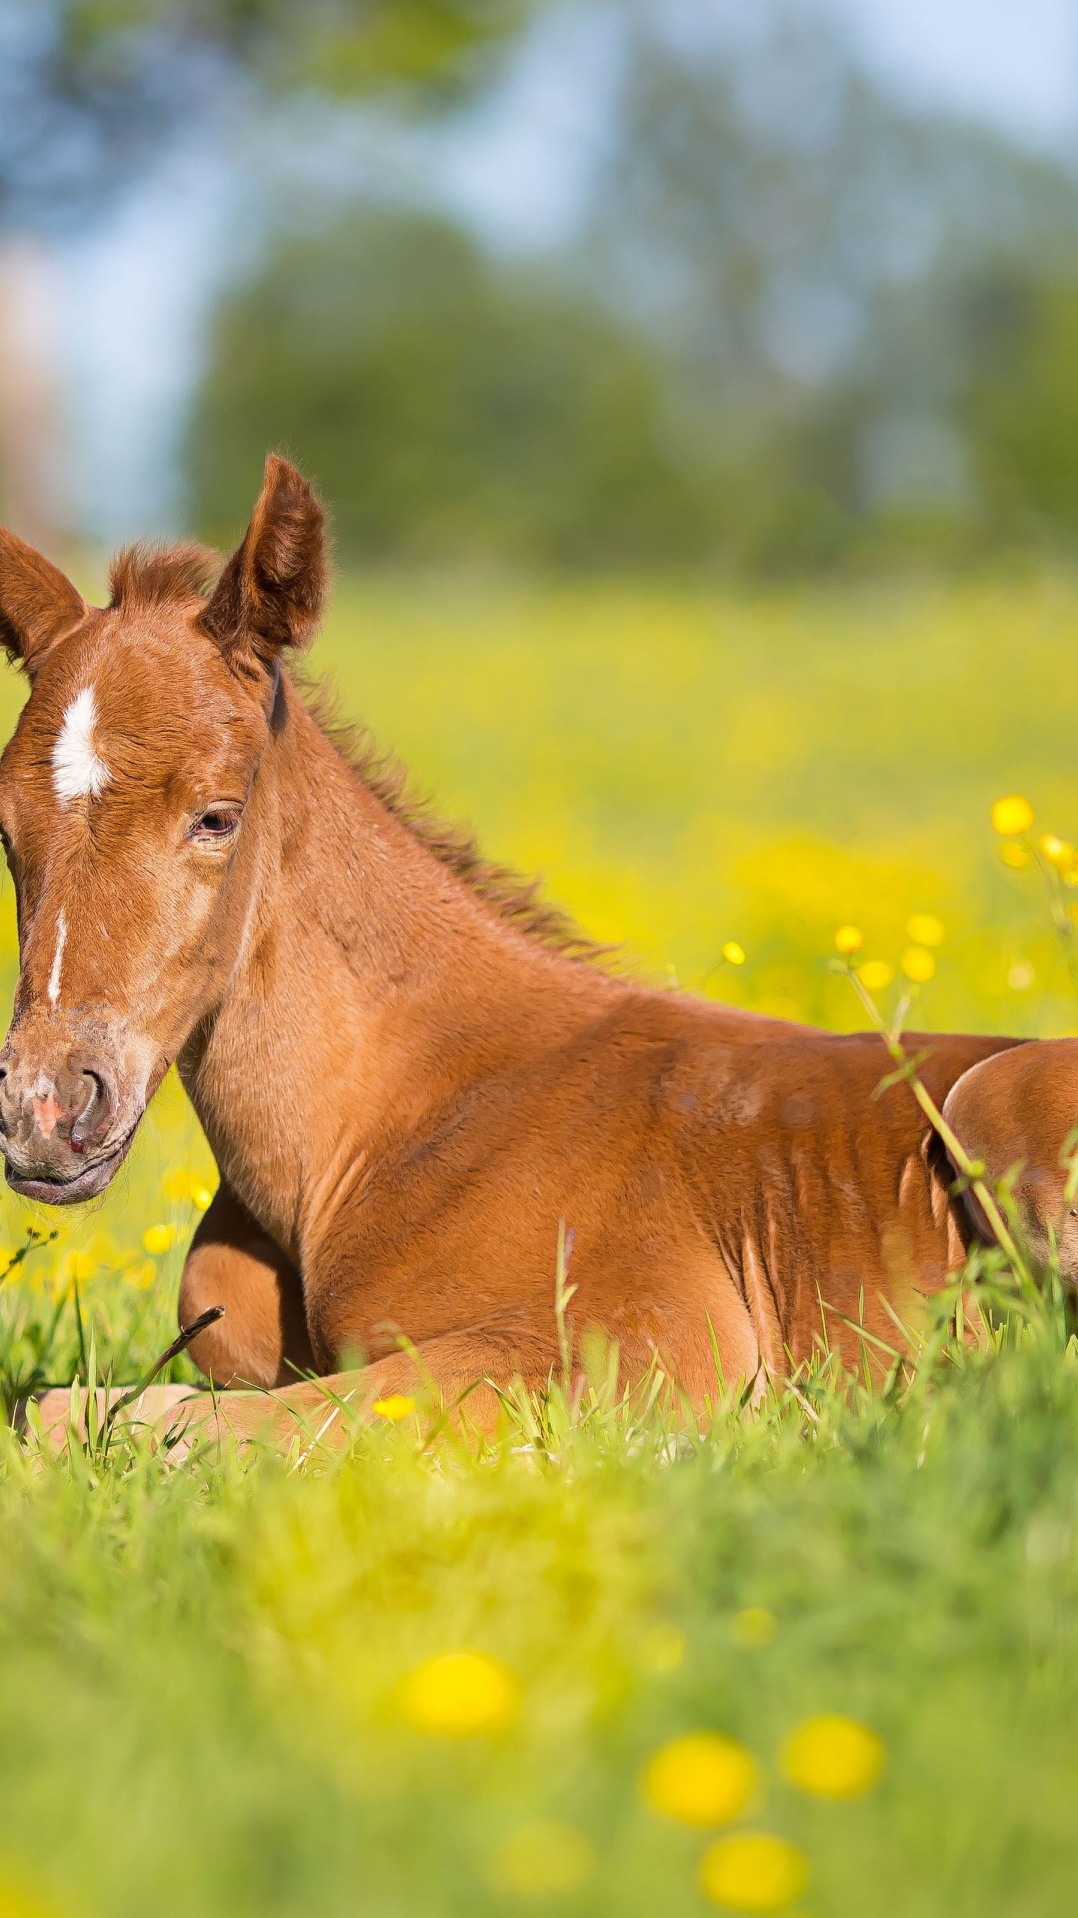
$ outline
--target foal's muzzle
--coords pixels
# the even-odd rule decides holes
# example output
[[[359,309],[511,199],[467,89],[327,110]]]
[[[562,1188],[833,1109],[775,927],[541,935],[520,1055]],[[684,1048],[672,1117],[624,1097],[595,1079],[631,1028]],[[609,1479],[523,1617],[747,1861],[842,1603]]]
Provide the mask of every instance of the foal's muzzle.
[[[0,1148],[6,1161],[7,1184],[23,1197],[54,1204],[67,1204],[94,1197],[106,1187],[126,1155],[142,1110],[125,1123],[115,1070],[97,1048],[64,1052],[52,1057],[52,1048],[22,1044],[12,1031],[0,1054]]]

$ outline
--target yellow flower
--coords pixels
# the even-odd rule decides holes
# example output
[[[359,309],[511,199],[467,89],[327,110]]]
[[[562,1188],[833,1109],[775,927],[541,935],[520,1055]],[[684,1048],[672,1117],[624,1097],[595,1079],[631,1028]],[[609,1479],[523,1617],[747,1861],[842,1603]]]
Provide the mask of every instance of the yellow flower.
[[[211,1189],[200,1175],[187,1168],[178,1168],[167,1173],[162,1182],[162,1188],[166,1197],[174,1203],[189,1202],[204,1211],[209,1208],[213,1195]]]
[[[594,1869],[594,1854],[588,1839],[576,1827],[562,1821],[538,1820],[520,1827],[503,1843],[492,1862],[489,1878],[493,1888],[527,1896],[542,1897],[575,1891],[588,1881]]]
[[[1002,863],[1014,870],[1019,870],[1031,864],[1033,858],[1026,847],[1017,842],[1011,841],[1000,846],[1000,856]]]
[[[787,1778],[800,1789],[817,1796],[836,1799],[854,1797],[868,1790],[876,1783],[884,1764],[885,1752],[881,1740],[870,1728],[854,1720],[838,1715],[825,1715],[806,1721],[791,1734],[782,1749],[781,1764]]]
[[[404,1718],[418,1730],[456,1738],[497,1730],[508,1724],[517,1712],[520,1691],[514,1675],[496,1659],[484,1653],[462,1650],[435,1656],[407,1675],[399,1691],[400,1707]]]
[[[170,1223],[159,1223],[148,1228],[143,1235],[143,1244],[146,1251],[155,1256],[162,1256],[174,1245],[179,1235],[177,1225]]]
[[[1068,865],[1073,858],[1074,846],[1052,834],[1045,834],[1038,840],[1039,848],[1043,856],[1051,863],[1058,866]]]
[[[894,966],[886,960],[870,960],[861,965],[858,970],[858,976],[868,991],[875,992],[884,990],[894,978]]]
[[[767,1608],[757,1606],[743,1609],[734,1616],[731,1626],[732,1634],[739,1645],[748,1648],[758,1648],[770,1644],[775,1638],[778,1627],[774,1614]]]
[[[81,1283],[91,1279],[96,1269],[97,1263],[90,1253],[74,1251],[68,1254],[66,1261],[67,1276],[71,1279]]]
[[[395,1422],[402,1420],[416,1409],[416,1398],[395,1394],[376,1400],[372,1406],[372,1412],[384,1419]]]
[[[914,983],[923,984],[928,982],[934,975],[936,968],[935,956],[924,947],[912,946],[902,955],[901,966],[906,976]]]
[[[746,957],[744,950],[738,942],[731,940],[724,943],[721,949],[721,955],[724,961],[736,967],[744,964]]]
[[[931,913],[913,913],[908,920],[906,929],[909,938],[916,945],[931,947],[940,945],[944,938],[944,927],[938,917]]]
[[[1001,798],[994,802],[991,811],[992,827],[998,835],[1010,837],[1026,833],[1033,824],[1034,812],[1027,799],[1017,794]]]
[[[834,941],[836,948],[841,954],[848,955],[859,951],[863,944],[863,933],[857,926],[850,924],[843,924],[837,928],[834,937]]]
[[[808,1878],[807,1862],[801,1850],[790,1842],[767,1833],[747,1832],[719,1839],[705,1852],[700,1871],[701,1888],[714,1902],[734,1910],[753,1913],[770,1913],[782,1910],[802,1893]]]
[[[687,1824],[706,1826],[726,1823],[738,1816],[752,1797],[757,1783],[757,1766],[745,1748],[718,1733],[702,1732],[682,1736],[661,1747],[647,1763],[640,1780],[641,1795],[651,1809]]]

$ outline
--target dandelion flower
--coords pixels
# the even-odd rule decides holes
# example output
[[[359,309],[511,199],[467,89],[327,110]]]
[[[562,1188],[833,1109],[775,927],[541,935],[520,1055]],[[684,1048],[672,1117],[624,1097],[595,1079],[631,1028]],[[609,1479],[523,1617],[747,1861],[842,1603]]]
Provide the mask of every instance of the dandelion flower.
[[[902,955],[901,964],[902,970],[908,979],[917,984],[927,983],[934,975],[936,968],[936,961],[934,955],[924,947],[912,946]]]
[[[860,950],[863,944],[863,934],[860,928],[851,924],[842,924],[836,930],[834,936],[835,947],[842,955],[850,955]]]
[[[212,1191],[201,1176],[188,1168],[177,1168],[167,1173],[162,1182],[162,1188],[166,1197],[173,1203],[188,1202],[205,1211],[212,1201]]]
[[[502,1729],[515,1716],[519,1700],[519,1687],[513,1674],[498,1660],[482,1652],[459,1650],[435,1656],[407,1675],[400,1689],[399,1700],[403,1717],[418,1730],[450,1737],[462,1737]]]
[[[1057,866],[1064,866],[1070,863],[1074,855],[1074,846],[1053,834],[1044,834],[1038,841],[1039,849],[1046,860]]]
[[[907,922],[906,930],[909,938],[916,945],[931,947],[940,945],[944,938],[944,926],[936,915],[918,912],[911,915]]]
[[[745,1748],[718,1733],[702,1732],[682,1736],[661,1747],[647,1763],[640,1780],[641,1795],[651,1809],[686,1824],[705,1826],[726,1823],[738,1816],[753,1795],[757,1782],[757,1766]]]
[[[775,1615],[766,1607],[755,1606],[741,1609],[734,1617],[731,1624],[732,1635],[737,1643],[743,1647],[755,1649],[770,1644],[776,1636],[778,1627]]]
[[[719,1839],[707,1850],[700,1868],[700,1884],[706,1895],[716,1903],[737,1911],[753,1913],[778,1913],[800,1896],[808,1880],[807,1861],[799,1848],[788,1841],[763,1832],[747,1832]]]
[[[495,1855],[488,1877],[493,1888],[532,1897],[543,1897],[571,1892],[585,1884],[594,1871],[594,1854],[588,1839],[574,1825],[554,1820],[537,1820],[520,1827],[506,1840]]]
[[[721,947],[721,956],[725,962],[736,967],[744,964],[746,957],[744,950],[737,941],[729,940]]]
[[[416,1408],[416,1398],[398,1394],[393,1394],[375,1401],[371,1408],[373,1413],[391,1422],[398,1422],[410,1415]]]
[[[1016,841],[1008,841],[1000,846],[1000,860],[1008,867],[1015,870],[1023,869],[1032,863],[1032,857],[1027,848]]]
[[[146,1251],[154,1256],[164,1255],[175,1243],[179,1235],[177,1226],[172,1223],[158,1223],[148,1228],[143,1235],[143,1244]]]
[[[825,1715],[807,1721],[797,1728],[786,1741],[781,1754],[782,1769],[789,1780],[801,1790],[817,1796],[836,1799],[854,1797],[866,1792],[876,1783],[884,1764],[885,1752],[881,1740],[870,1728],[852,1719],[837,1715]]]
[[[870,960],[861,965],[858,970],[858,976],[868,991],[875,992],[884,990],[894,978],[894,966],[886,960]]]
[[[1018,795],[1011,795],[995,800],[991,810],[992,827],[999,836],[1011,837],[1023,834],[1031,828],[1034,818],[1034,812],[1027,799]]]

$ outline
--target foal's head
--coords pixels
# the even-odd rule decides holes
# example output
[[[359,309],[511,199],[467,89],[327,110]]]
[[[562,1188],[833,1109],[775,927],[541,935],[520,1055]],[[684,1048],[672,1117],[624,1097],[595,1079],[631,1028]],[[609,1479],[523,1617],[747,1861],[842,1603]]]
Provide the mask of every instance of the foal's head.
[[[113,600],[106,610],[89,606],[65,577],[33,550],[0,529],[0,640],[29,676],[31,694],[0,763],[0,828],[16,891],[21,963],[14,1015],[0,1059],[0,1141],[10,1186],[28,1196],[63,1204],[101,1192],[121,1162],[150,1096],[194,1028],[220,1004],[248,933],[259,863],[258,769],[278,717],[280,654],[311,636],[320,611],[325,575],[321,508],[297,471],[273,455],[247,534],[206,599],[207,556],[197,548],[123,556],[113,569]]]

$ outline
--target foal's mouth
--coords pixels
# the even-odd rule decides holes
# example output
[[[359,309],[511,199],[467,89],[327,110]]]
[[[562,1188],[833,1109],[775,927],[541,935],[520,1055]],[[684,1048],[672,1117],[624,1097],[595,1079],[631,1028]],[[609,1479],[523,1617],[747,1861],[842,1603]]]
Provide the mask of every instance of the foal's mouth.
[[[99,1157],[82,1167],[70,1178],[46,1172],[16,1168],[8,1158],[5,1173],[7,1185],[21,1197],[56,1206],[68,1205],[98,1196],[108,1185],[126,1156],[138,1126],[137,1120],[122,1140]]]

